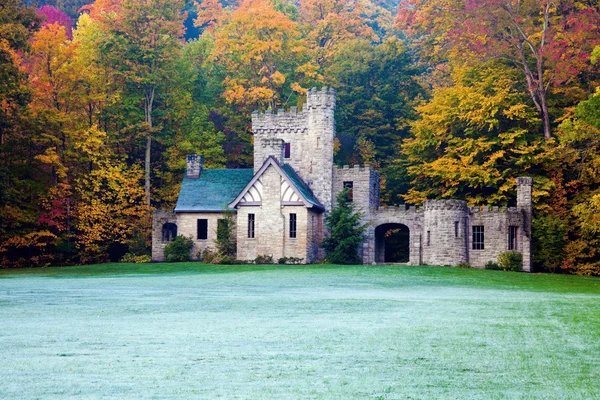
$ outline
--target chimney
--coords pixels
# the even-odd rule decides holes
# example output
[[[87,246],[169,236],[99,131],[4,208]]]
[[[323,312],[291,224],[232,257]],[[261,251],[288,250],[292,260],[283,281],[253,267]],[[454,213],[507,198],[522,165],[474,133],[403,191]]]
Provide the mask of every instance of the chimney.
[[[186,174],[187,178],[197,178],[201,175],[204,165],[204,156],[202,155],[193,154],[187,156],[186,161],[187,159],[187,167]]]

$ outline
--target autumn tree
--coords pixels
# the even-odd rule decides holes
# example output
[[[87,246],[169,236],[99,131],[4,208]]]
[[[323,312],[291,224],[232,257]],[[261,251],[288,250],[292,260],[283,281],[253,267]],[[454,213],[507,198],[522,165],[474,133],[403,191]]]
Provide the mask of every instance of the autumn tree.
[[[586,69],[586,63],[592,50],[599,41],[600,12],[597,5],[574,1],[532,0],[496,0],[474,1],[442,0],[406,0],[400,7],[397,21],[399,26],[421,38],[428,52],[456,59],[478,62],[493,60],[503,60],[520,69],[523,77],[523,85],[539,114],[545,138],[550,139],[553,121],[549,104],[549,90],[553,87],[560,87],[576,77]]]
[[[429,198],[458,198],[467,200],[470,204],[507,204],[514,194],[514,179],[523,174],[538,175],[544,150],[543,143],[533,132],[538,120],[532,107],[528,105],[526,97],[515,85],[518,71],[499,67],[496,62],[476,67],[456,66],[453,70],[453,84],[448,87],[434,89],[431,100],[416,108],[421,117],[411,124],[413,136],[403,142],[401,161],[406,163],[408,172],[412,178],[412,187],[404,197],[410,203],[420,203]],[[547,178],[539,177],[536,181],[534,196],[539,197],[548,191]]]
[[[155,129],[153,122],[155,103],[158,93],[168,87],[172,79],[173,69],[173,60],[178,54],[183,34],[183,23],[185,16],[182,12],[184,5],[183,1],[151,0],[140,1],[132,0],[124,0],[115,11],[104,11],[100,13],[106,29],[106,35],[100,43],[103,58],[127,90],[140,99],[144,115],[141,127],[145,133],[146,139],[144,169],[146,201],[147,207],[151,206],[151,168],[152,140]]]

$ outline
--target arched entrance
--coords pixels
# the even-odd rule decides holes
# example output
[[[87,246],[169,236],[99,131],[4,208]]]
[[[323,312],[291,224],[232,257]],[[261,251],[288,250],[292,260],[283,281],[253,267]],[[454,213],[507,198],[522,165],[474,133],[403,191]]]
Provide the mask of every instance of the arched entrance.
[[[377,263],[408,263],[410,260],[410,235],[409,228],[405,225],[397,223],[387,223],[375,227],[375,257]]]

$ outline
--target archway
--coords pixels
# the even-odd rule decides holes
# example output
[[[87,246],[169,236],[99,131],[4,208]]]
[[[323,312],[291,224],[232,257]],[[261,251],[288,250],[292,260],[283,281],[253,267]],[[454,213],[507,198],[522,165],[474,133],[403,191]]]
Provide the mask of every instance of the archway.
[[[409,228],[405,225],[397,223],[387,223],[375,227],[375,252],[376,262],[381,263],[408,263],[410,260],[410,233]]]

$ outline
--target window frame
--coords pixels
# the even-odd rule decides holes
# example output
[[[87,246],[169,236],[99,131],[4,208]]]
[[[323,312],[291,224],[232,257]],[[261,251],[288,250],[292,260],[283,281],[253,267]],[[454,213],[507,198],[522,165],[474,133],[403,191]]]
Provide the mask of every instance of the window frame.
[[[250,239],[254,239],[255,237],[255,214],[253,213],[249,213],[248,216],[248,228],[247,237]]]
[[[284,159],[290,159],[291,157],[291,143],[287,142],[284,142]]]
[[[518,231],[519,227],[517,226],[509,226],[508,235],[508,244],[507,248],[509,251],[514,250],[516,251],[518,248]]]
[[[472,250],[485,250],[485,229],[484,225],[473,225],[472,228]]]
[[[343,187],[344,189],[348,189],[348,202],[353,202],[353,181],[343,181]]]
[[[295,213],[290,213],[289,216],[289,238],[294,239],[298,238],[297,237],[297,214]]]
[[[197,221],[197,232],[196,239],[199,240],[208,240],[208,226],[209,224],[208,219],[204,218],[198,218]],[[206,237],[201,237],[202,235],[200,235],[200,229],[201,225],[200,221],[204,221],[205,223],[204,236]]]

